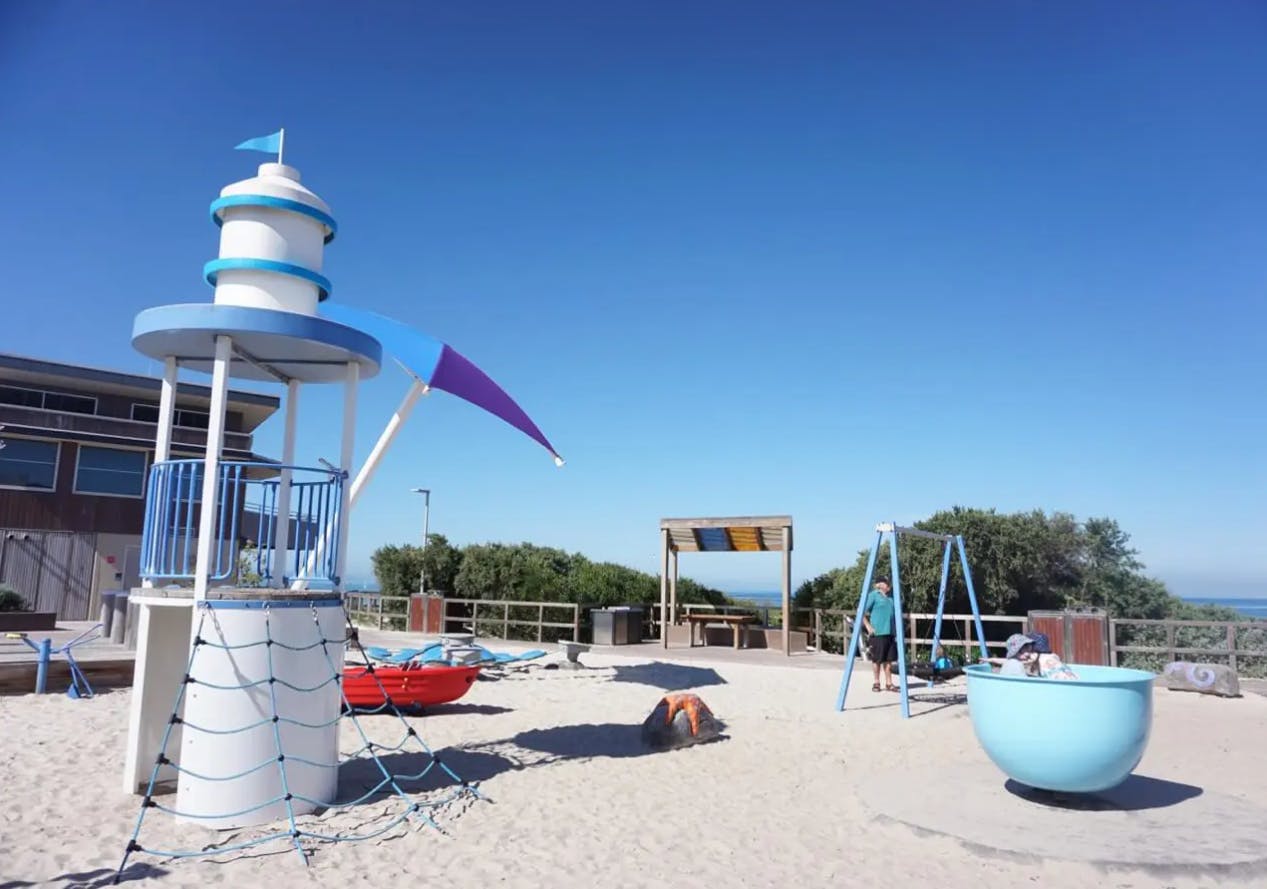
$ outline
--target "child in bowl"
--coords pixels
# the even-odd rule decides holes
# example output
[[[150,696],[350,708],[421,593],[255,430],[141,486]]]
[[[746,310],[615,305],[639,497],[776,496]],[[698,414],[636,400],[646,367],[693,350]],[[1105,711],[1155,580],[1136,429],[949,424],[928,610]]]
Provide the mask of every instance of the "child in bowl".
[[[1008,675],[1039,677],[1057,680],[1074,680],[1078,678],[1075,672],[1061,660],[1059,656],[1052,652],[1047,637],[1042,634],[1013,634],[1006,642],[1006,658],[986,658],[987,661],[1000,667],[999,674]]]

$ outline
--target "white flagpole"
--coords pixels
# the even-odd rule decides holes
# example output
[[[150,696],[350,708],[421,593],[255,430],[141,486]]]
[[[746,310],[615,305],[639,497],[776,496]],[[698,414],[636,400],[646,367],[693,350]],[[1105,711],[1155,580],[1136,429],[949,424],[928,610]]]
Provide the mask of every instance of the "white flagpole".
[[[280,128],[278,155],[277,160],[278,164],[283,164],[284,137],[285,132],[284,128]]]

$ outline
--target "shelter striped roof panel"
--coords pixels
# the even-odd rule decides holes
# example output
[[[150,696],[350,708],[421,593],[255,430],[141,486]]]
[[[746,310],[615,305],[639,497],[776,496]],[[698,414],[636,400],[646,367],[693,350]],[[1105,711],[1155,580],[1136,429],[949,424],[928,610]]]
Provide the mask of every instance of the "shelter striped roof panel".
[[[791,549],[791,533],[792,521],[790,516],[767,516],[763,517],[678,518],[661,520],[661,529],[668,534],[669,549],[676,552],[745,552],[782,551],[785,528],[788,536],[788,549]]]

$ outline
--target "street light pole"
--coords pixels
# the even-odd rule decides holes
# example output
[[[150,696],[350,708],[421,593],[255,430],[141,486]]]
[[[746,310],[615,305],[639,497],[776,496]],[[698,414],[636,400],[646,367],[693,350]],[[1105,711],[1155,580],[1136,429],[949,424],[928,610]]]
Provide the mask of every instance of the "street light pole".
[[[423,525],[422,548],[423,561],[421,563],[419,592],[425,594],[425,552],[428,544],[429,530],[429,511],[430,489],[414,488],[412,492],[424,495],[424,512]]]

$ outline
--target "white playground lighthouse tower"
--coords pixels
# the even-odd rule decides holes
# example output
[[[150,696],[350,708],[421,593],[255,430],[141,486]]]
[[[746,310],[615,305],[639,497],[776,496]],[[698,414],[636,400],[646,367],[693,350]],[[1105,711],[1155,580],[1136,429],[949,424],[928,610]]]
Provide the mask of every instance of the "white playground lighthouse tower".
[[[133,346],[164,366],[155,457],[148,483],[142,551],[143,588],[131,594],[139,609],[138,649],[123,787],[129,794],[144,790],[152,776],[177,783],[177,811],[205,826],[228,828],[267,822],[333,800],[337,782],[337,736],[345,631],[341,589],[346,564],[349,503],[358,383],[379,371],[383,347],[372,335],[317,315],[318,304],[330,296],[331,284],[322,274],[324,249],[337,230],[327,204],[300,183],[299,171],[281,163],[264,163],[255,177],[225,187],[210,209],[221,230],[219,256],[204,267],[207,281],[216,289],[211,304],[164,305],[141,312],[134,323]],[[286,388],[281,464],[222,460],[227,389],[232,378],[273,382]],[[340,460],[337,469],[295,466],[296,417],[302,384],[342,383],[344,390]],[[201,460],[169,460],[177,376],[181,368],[213,376],[206,454]]]

